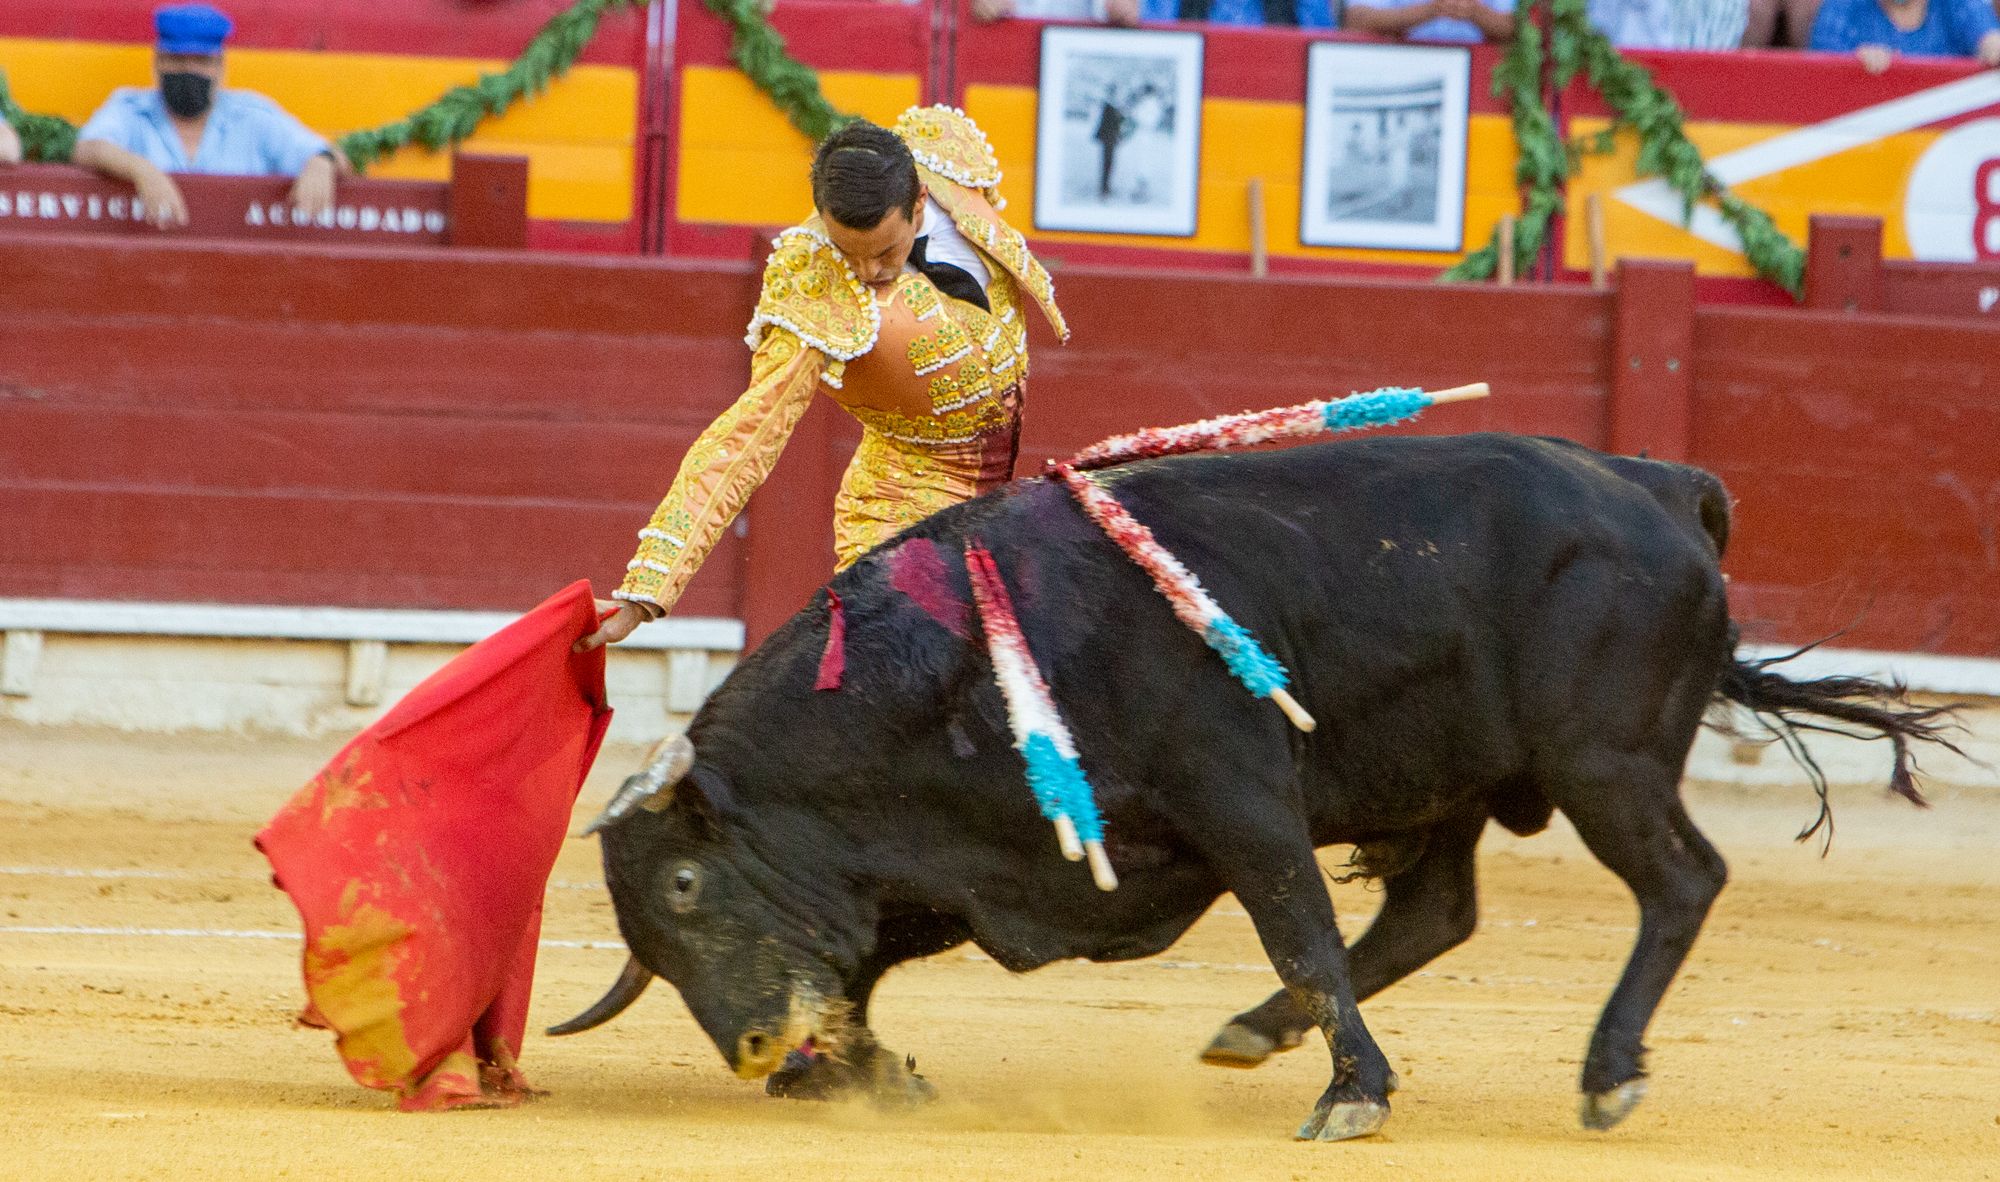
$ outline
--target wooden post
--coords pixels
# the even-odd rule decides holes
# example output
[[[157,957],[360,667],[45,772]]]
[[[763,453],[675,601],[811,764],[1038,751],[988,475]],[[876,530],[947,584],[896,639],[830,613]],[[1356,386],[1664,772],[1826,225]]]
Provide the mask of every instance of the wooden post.
[[[1515,218],[1511,215],[1503,215],[1498,223],[1496,239],[1497,264],[1496,281],[1503,285],[1513,284],[1515,276]]]
[[[1607,285],[1607,249],[1603,207],[1601,194],[1592,192],[1586,199],[1586,218],[1590,273],[1593,288],[1603,290]]]
[[[1626,259],[1618,263],[1607,428],[1608,450],[1621,455],[1646,454],[1655,459],[1686,461],[1692,444],[1695,279],[1692,262]]]
[[[345,700],[349,706],[370,707],[381,705],[384,697],[386,682],[387,643],[378,639],[354,639],[348,643],[347,678]]]
[[[43,649],[43,635],[40,631],[24,630],[8,630],[0,638],[0,695],[19,697],[27,697],[32,695],[36,669]]]
[[[1261,177],[1249,180],[1248,194],[1250,227],[1251,269],[1254,278],[1263,278],[1268,275],[1268,250],[1265,195]]]
[[[1816,215],[1810,218],[1804,304],[1811,308],[1864,312],[1881,311],[1883,302],[1882,222],[1875,218],[1827,215]]]
[[[519,249],[526,246],[528,160],[521,156],[480,156],[461,153],[454,155],[449,198],[447,240],[451,246]]]

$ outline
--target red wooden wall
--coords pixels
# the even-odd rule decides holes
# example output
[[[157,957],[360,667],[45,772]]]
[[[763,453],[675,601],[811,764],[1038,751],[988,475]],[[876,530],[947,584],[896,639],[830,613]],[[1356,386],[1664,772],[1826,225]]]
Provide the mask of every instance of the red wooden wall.
[[[1723,478],[1737,502],[1729,564],[1735,615],[1775,639],[1808,640],[1853,626],[1842,645],[2000,656],[2000,323],[1713,306],[1695,315],[1694,460]]]
[[[0,240],[0,595],[444,607],[522,608],[579,574],[610,584],[691,437],[739,391],[748,363],[739,335],[755,289],[752,267],[475,251],[423,252],[62,239]],[[1023,469],[1116,431],[1384,385],[1491,381],[1492,400],[1433,411],[1420,430],[1526,430],[1693,460],[1721,474],[1739,503],[1730,559],[1737,613],[1754,639],[1808,640],[1852,624],[1846,645],[2000,656],[2000,325],[1974,319],[1819,309],[1697,307],[1684,265],[1628,265],[1614,289],[1464,287],[1389,281],[1218,278],[1067,267],[1059,282],[1075,343],[1060,348],[1038,328]],[[742,615],[757,636],[795,609],[830,568],[829,505],[855,429],[829,405],[810,415],[772,482],[690,592],[686,613]]]
[[[0,595],[422,607],[526,607],[578,575],[613,581],[683,449],[734,394],[744,372],[743,318],[756,290],[750,271],[469,250],[425,252],[329,247],[262,248],[37,236],[0,240],[0,450]],[[687,599],[690,614],[735,615],[738,547],[731,538]]]

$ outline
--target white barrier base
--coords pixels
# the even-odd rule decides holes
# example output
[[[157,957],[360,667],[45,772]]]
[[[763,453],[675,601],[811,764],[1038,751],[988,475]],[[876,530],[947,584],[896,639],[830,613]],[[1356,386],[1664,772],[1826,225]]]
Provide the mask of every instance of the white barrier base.
[[[508,614],[141,604],[0,599],[0,719],[41,726],[98,726],[137,732],[259,732],[314,738],[355,733],[458,652],[513,619]],[[645,626],[609,653],[606,684],[615,713],[609,740],[645,745],[679,731],[734,665],[745,636],[738,620],[671,618]],[[1919,694],[1983,698],[1966,713],[1965,760],[1944,752],[1920,751],[1923,772],[1935,783],[2000,789],[2000,660],[1820,648],[1783,666],[1794,679],[1838,673],[1901,680]],[[1704,730],[1689,760],[1689,777],[1716,783],[1804,787],[1805,777],[1779,747],[1752,748]],[[1808,743],[1830,778],[1840,784],[1885,784],[1891,755],[1887,745],[1814,735]],[[1787,648],[1744,645],[1744,657],[1780,656]]]
[[[458,653],[515,618],[503,613],[440,612],[0,599],[0,719],[45,726],[99,726],[135,732],[252,732],[314,737],[354,733]],[[607,687],[615,711],[610,740],[646,744],[678,731],[733,666],[745,637],[739,620],[672,617],[643,627],[607,655]]]

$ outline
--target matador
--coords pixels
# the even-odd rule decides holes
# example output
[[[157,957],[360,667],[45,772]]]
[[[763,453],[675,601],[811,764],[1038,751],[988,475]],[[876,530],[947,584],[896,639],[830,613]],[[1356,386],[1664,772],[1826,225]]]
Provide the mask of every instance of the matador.
[[[772,469],[815,393],[823,391],[861,423],[864,433],[837,492],[833,533],[837,566],[842,570],[880,542],[936,511],[1007,482],[1015,461],[1028,365],[1026,316],[1032,302],[1062,339],[1068,336],[1047,272],[998,213],[1001,170],[984,134],[960,110],[934,106],[907,110],[891,129],[851,122],[821,144],[812,167],[815,216],[776,237],[747,339],[753,350],[750,387],[700,435],[683,460],[669,491],[643,530],[611,617],[582,646],[620,639],[640,623],[668,613],[717,540]]]

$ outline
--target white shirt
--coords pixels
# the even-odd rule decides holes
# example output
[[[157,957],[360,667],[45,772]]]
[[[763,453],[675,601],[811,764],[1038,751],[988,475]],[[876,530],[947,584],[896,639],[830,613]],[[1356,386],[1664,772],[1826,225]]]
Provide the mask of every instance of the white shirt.
[[[951,263],[970,273],[984,291],[990,289],[991,273],[977,250],[958,229],[950,215],[927,193],[923,210],[923,224],[918,237],[927,238],[925,258],[932,263]],[[906,270],[915,271],[914,266],[906,263]]]
[[[1587,9],[1590,21],[1619,48],[1665,48],[1674,46],[1674,28],[1677,0],[1588,0]]]

